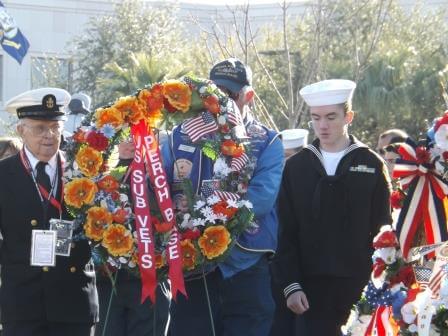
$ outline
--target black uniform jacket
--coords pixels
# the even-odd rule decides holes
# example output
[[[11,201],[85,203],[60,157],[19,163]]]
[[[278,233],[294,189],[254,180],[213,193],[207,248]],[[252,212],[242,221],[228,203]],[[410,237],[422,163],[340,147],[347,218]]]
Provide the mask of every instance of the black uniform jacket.
[[[391,224],[390,207],[390,183],[384,161],[364,144],[350,136],[351,142],[340,162],[334,176],[328,176],[323,165],[318,140],[287,160],[283,176],[278,207],[280,224],[278,249],[274,267],[275,274],[285,292],[286,296],[300,289],[298,285],[303,277],[318,276],[363,277],[367,279],[371,269],[372,240],[381,225]]]
[[[91,257],[91,252],[87,241],[73,242],[70,257],[56,256],[56,267],[44,267],[30,266],[32,229],[48,229],[48,222],[43,219],[44,214],[39,195],[32,178],[25,169],[18,154],[0,162],[0,229],[4,239],[0,254],[1,266],[1,283],[0,294],[1,316],[3,322],[38,320],[79,323],[96,321],[98,314],[98,300],[95,283],[95,274],[92,268],[87,266]],[[59,218],[59,211],[54,207],[50,205],[48,211],[48,218]],[[59,180],[57,200],[60,200],[61,184]],[[70,219],[63,205],[63,218]]]

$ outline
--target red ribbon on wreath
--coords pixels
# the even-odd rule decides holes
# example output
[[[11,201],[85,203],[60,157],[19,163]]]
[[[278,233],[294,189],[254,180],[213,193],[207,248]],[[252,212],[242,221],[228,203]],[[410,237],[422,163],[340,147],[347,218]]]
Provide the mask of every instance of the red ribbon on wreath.
[[[181,251],[179,237],[175,223],[172,201],[166,175],[162,163],[157,141],[150,127],[142,120],[139,124],[131,126],[131,132],[135,146],[135,156],[131,168],[131,188],[133,199],[136,228],[137,232],[139,265],[142,282],[142,302],[148,297],[155,303],[155,290],[157,286],[154,246],[154,237],[150,211],[149,198],[146,182],[146,176],[148,176],[164,221],[171,224],[172,229],[166,252],[169,270],[169,276],[173,298],[176,298],[178,291],[186,295],[182,267]]]
[[[446,224],[446,216],[443,204],[443,199],[448,193],[448,187],[446,183],[435,170],[431,158],[429,150],[422,146],[418,146],[409,140],[398,148],[398,152],[401,158],[396,161],[393,173],[393,178],[400,178],[403,189],[407,189],[407,195],[402,208],[396,225],[396,229],[404,256],[406,259],[419,224],[423,222],[427,244],[439,243],[448,239]]]

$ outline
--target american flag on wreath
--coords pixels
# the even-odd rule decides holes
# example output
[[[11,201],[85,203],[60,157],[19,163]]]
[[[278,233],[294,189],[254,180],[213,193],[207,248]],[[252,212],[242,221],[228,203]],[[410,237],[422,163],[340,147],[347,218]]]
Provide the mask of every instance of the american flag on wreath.
[[[183,129],[190,138],[192,142],[195,142],[205,135],[209,134],[218,130],[218,126],[213,115],[209,112],[203,112],[198,116],[193,118],[187,121],[183,124]]]
[[[240,125],[244,125],[243,119],[239,110],[236,104],[233,100],[229,99],[227,105],[227,120],[231,123],[236,126]]]
[[[232,158],[231,163],[231,170],[234,171],[240,171],[249,161],[249,157],[245,154],[247,153],[244,153],[238,157]]]
[[[223,200],[227,201],[228,200],[237,201],[241,198],[240,197],[238,194],[230,192],[214,190],[214,194]]]

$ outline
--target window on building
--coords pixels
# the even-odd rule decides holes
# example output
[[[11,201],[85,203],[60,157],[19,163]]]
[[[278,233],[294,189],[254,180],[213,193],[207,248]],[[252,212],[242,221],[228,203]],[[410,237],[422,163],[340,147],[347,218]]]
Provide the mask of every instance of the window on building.
[[[43,87],[56,87],[65,89],[71,92],[72,76],[72,64],[70,60],[61,58],[51,57],[32,57],[31,62],[31,83],[32,89]]]

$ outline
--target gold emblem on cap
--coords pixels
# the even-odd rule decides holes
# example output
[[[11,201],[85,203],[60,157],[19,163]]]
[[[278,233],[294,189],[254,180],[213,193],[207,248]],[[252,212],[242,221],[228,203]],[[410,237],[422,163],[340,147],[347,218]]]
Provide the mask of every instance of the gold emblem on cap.
[[[53,97],[52,96],[48,96],[45,101],[45,104],[46,108],[50,109],[54,108],[56,102],[55,101]]]

